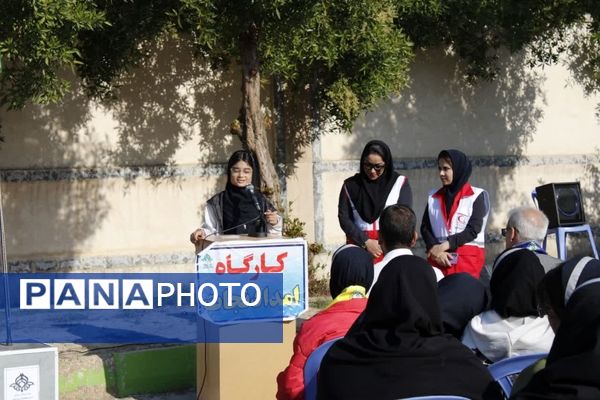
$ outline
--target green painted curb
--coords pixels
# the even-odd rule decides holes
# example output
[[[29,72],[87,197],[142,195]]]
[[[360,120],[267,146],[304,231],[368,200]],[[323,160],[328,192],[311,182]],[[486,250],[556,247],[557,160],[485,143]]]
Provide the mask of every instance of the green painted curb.
[[[196,381],[196,345],[188,345],[161,349],[153,349],[113,354],[116,395],[121,396],[126,396],[134,394],[159,393],[183,390],[195,387]]]
[[[81,370],[67,376],[59,375],[59,394],[67,394],[83,388],[98,387],[105,391],[121,397],[137,394],[148,394],[177,391],[194,388],[196,384],[196,345],[187,345],[164,348],[115,353],[111,354],[112,362],[105,360],[103,368]]]
[[[90,369],[77,372],[68,376],[59,375],[59,393],[66,394],[75,391],[80,388],[85,387],[99,386],[106,388],[111,386],[110,382],[112,377],[109,374],[108,385],[107,382],[107,378],[104,369],[99,368],[95,369]]]

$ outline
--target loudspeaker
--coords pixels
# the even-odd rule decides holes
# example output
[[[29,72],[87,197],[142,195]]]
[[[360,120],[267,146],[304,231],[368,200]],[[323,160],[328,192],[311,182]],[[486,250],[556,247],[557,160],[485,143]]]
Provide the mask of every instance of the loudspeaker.
[[[580,187],[579,182],[570,182],[568,183],[552,183],[536,187],[536,192],[539,209],[545,213],[549,220],[549,228],[555,228],[561,226],[571,226],[585,224],[585,217]]]

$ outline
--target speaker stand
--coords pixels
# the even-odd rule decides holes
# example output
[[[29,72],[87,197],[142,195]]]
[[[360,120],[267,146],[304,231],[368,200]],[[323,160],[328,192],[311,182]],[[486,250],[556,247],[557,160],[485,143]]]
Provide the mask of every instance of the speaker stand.
[[[560,259],[564,261],[567,259],[567,252],[566,239],[567,233],[583,232],[587,232],[588,236],[593,252],[594,258],[599,259],[597,250],[595,244],[595,242],[591,228],[589,224],[584,224],[580,225],[566,227],[560,227],[549,229],[545,238],[544,239],[543,247],[546,249],[546,245],[547,235],[554,234],[556,238],[557,250],[557,254]]]

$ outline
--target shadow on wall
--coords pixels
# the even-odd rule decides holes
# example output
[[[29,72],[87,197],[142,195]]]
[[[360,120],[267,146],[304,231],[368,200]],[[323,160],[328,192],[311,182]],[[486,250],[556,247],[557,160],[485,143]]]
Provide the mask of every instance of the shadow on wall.
[[[600,165],[591,162],[585,166],[585,173],[583,177],[581,177],[582,193],[584,201],[584,209],[587,221],[596,221],[600,220],[600,209],[598,206],[600,203],[600,191],[597,190],[600,188]],[[600,159],[600,149],[596,148],[594,151],[596,160]],[[589,191],[585,189],[589,187]]]
[[[600,43],[593,33],[594,31],[583,24],[570,33],[571,36],[570,45],[568,49],[569,57],[569,61],[565,63],[572,75],[573,80],[582,86],[586,95],[590,96],[600,93],[600,84],[597,78],[600,66],[598,57],[597,56]],[[600,102],[596,106],[596,116],[600,121]]]
[[[353,158],[358,158],[365,143],[372,138],[381,138],[390,145],[395,159],[409,161],[415,158],[430,160],[429,168],[403,170],[412,182],[415,211],[420,219],[424,209],[427,191],[440,186],[434,165],[438,152],[447,148],[459,148],[471,157],[494,157],[493,167],[485,174],[474,173],[471,182],[475,185],[483,187],[489,192],[492,207],[508,197],[523,204],[530,204],[532,200],[524,194],[517,200],[513,180],[516,161],[523,158],[527,144],[531,141],[543,114],[545,77],[538,71],[529,68],[523,55],[504,56],[499,63],[499,74],[493,82],[481,81],[472,84],[466,81],[458,58],[438,50],[418,53],[411,70],[411,84],[400,95],[383,104],[358,122],[345,150]],[[498,215],[499,220],[504,220],[505,215]]]
[[[315,113],[314,107],[311,103],[311,93],[308,87],[303,90],[296,89],[294,93],[284,91],[283,105],[282,109],[285,114],[282,118],[285,126],[283,128],[285,132],[284,143],[285,148],[286,160],[283,172],[288,179],[296,172],[297,164],[304,155],[306,151],[310,151],[310,147],[314,141],[316,129],[312,120],[313,117],[318,117]]]
[[[1,168],[5,170],[16,169],[27,170],[24,174],[14,176],[7,182],[2,182],[2,202],[6,228],[7,251],[10,258],[18,257],[23,254],[34,255],[46,255],[54,253],[51,249],[68,247],[73,250],[71,256],[92,235],[110,210],[102,187],[97,180],[70,180],[68,168],[105,164],[108,148],[102,143],[94,144],[89,140],[94,134],[95,127],[92,123],[92,105],[77,86],[60,104],[45,106],[29,106],[21,111],[4,113],[2,117],[5,141],[1,149]],[[35,171],[47,171],[52,168],[57,168],[49,173],[36,174]],[[42,263],[38,270],[45,269]],[[86,155],[77,150],[82,149]]]
[[[198,151],[204,157],[198,160],[202,163],[216,162],[226,159],[233,148],[230,144],[229,125],[237,115],[237,111],[241,102],[239,85],[233,73],[229,74],[213,71],[205,64],[194,60],[193,55],[194,50],[184,41],[175,42],[169,41],[157,43],[158,49],[152,52],[143,69],[137,69],[127,74],[117,83],[120,87],[115,92],[116,97],[105,105],[113,112],[117,125],[119,147],[111,154],[114,161],[120,164],[157,165],[172,165],[174,156],[184,143],[198,137]]]
[[[418,55],[412,67],[410,87],[406,89],[397,97],[377,108],[377,113],[368,113],[365,119],[356,124],[353,139],[347,149],[349,153],[359,155],[365,142],[375,136],[385,136],[396,158],[427,157],[436,158],[437,152],[431,154],[432,143],[439,143],[439,150],[446,148],[458,148],[473,156],[482,155],[502,156],[507,155],[520,156],[524,147],[531,139],[542,116],[540,104],[545,101],[541,87],[544,82],[543,76],[525,65],[523,55],[505,56],[499,64],[499,74],[493,82],[482,81],[472,85],[465,80],[459,59],[444,54],[440,51],[427,51]]]
[[[528,178],[516,175],[516,166],[519,160],[526,161],[526,147],[532,140],[543,117],[543,109],[546,103],[544,88],[546,83],[543,71],[531,69],[524,55],[504,56],[499,65],[499,74],[493,82],[480,82],[474,86],[465,82],[457,59],[437,51],[429,51],[418,55],[412,67],[411,86],[399,96],[378,107],[376,111],[368,114],[358,123],[345,151],[357,160],[364,145],[370,139],[380,137],[390,145],[395,159],[409,161],[414,158],[424,158],[431,161],[430,168],[404,170],[412,183],[415,211],[420,218],[424,209],[427,191],[440,186],[434,166],[438,152],[445,148],[459,148],[472,157],[484,157],[476,167],[487,167],[484,173],[474,172],[471,182],[486,189],[490,195],[492,210],[488,224],[488,242],[492,242],[488,253],[488,263],[504,246],[497,228],[506,224],[508,205],[533,205],[530,194],[533,187],[517,187],[517,182]],[[600,193],[594,190],[600,186],[600,169],[597,161],[600,156],[600,150],[596,149],[596,157],[590,157],[581,180],[587,221],[593,225],[598,223],[600,212],[597,206],[600,202]],[[571,255],[589,253],[589,242],[580,238],[573,242]],[[537,184],[552,182],[557,178],[544,171],[542,166],[535,167],[540,171]],[[556,153],[561,154],[561,149],[557,143]],[[577,176],[573,176],[568,180],[577,180]]]
[[[102,186],[95,180],[85,180],[81,181],[63,181],[56,184],[45,182],[17,183],[3,183],[2,198],[6,229],[7,251],[9,258],[14,259],[45,259],[58,253],[62,256],[72,257],[85,248],[86,239],[93,235],[107,215],[110,209]],[[37,263],[35,269],[41,272],[47,269],[56,267],[51,263]],[[30,267],[18,265],[17,270],[28,271]],[[68,265],[62,269],[71,269]]]
[[[106,163],[106,156],[108,149],[105,143],[96,143],[93,153],[89,151],[91,146],[90,138],[99,133],[93,120],[93,106],[90,100],[83,94],[82,90],[77,84],[76,78],[71,74],[64,78],[69,80],[73,89],[64,97],[60,103],[46,106],[30,105],[19,111],[2,112],[2,134],[5,140],[0,149],[2,156],[0,160],[0,165],[2,169],[66,168],[76,166],[86,166]],[[87,150],[85,158],[78,154],[77,149]]]
[[[600,220],[600,207],[597,205],[600,204],[600,191],[597,190],[600,186],[600,164],[591,162],[586,165],[584,175],[579,179],[582,187],[582,194],[584,205],[584,210],[587,222],[591,225],[594,230],[594,234],[596,249],[600,251],[600,232],[597,225]],[[587,240],[582,240],[577,249],[580,253],[591,255],[592,251]],[[595,147],[594,151],[595,155],[594,160],[600,160],[600,149]]]
[[[19,112],[2,113],[4,143],[1,148],[0,169],[22,169],[28,172],[50,171],[47,177],[3,182],[3,199],[9,244],[23,248],[30,245],[33,250],[22,253],[53,255],[58,247],[69,251],[60,251],[60,257],[75,256],[85,248],[84,242],[93,235],[112,209],[107,196],[117,186],[114,179],[94,179],[94,175],[109,171],[133,184],[140,179],[150,179],[155,185],[166,180],[184,179],[173,174],[176,161],[204,164],[226,160],[231,151],[241,146],[229,136],[229,124],[237,116],[240,100],[238,80],[231,75],[213,72],[205,65],[193,59],[193,50],[184,43],[160,42],[144,68],[132,70],[117,82],[118,87],[112,100],[98,103],[88,99],[72,77],[74,89],[60,104],[48,106],[31,106]],[[73,172],[81,169],[90,172],[90,178],[73,180]],[[36,249],[36,243],[45,243],[43,248]],[[198,140],[196,149],[189,143]],[[41,231],[34,226],[50,227]],[[38,241],[42,234],[46,239]]]

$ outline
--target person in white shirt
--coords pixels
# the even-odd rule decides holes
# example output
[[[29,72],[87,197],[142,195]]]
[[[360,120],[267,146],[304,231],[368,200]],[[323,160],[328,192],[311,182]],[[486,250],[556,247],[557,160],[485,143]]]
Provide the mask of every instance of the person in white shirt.
[[[554,336],[547,316],[541,317],[538,310],[537,290],[545,274],[542,264],[532,251],[525,249],[518,249],[505,257],[497,263],[493,271],[490,283],[491,301],[491,309],[476,316],[471,320],[465,329],[462,341],[467,347],[476,350],[488,360],[494,362],[508,357],[536,353],[547,353],[550,349]]]
[[[414,247],[418,237],[416,229],[416,217],[414,212],[410,207],[399,205],[390,205],[384,209],[381,215],[379,224],[379,243],[383,251],[384,257],[381,262],[374,264],[374,278],[372,288],[381,272],[390,261],[400,256],[410,256],[415,257],[410,249]],[[431,267],[435,273],[437,281],[443,278],[443,274],[436,267]]]

